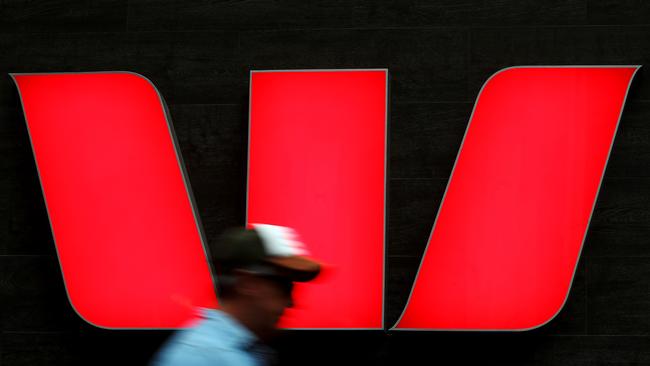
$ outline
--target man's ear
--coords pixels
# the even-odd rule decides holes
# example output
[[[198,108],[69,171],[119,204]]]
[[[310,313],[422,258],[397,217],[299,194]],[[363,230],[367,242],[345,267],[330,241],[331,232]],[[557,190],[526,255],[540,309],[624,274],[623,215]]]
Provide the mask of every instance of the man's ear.
[[[239,296],[248,297],[256,297],[259,292],[259,282],[255,275],[243,270],[234,270],[235,281],[234,290]]]

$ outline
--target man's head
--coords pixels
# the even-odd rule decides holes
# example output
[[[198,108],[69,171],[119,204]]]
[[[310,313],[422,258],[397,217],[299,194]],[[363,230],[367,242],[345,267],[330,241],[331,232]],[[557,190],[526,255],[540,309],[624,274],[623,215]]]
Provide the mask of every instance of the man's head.
[[[292,229],[279,226],[254,224],[252,229],[237,228],[226,231],[211,249],[213,265],[216,271],[217,292],[221,308],[237,318],[247,327],[260,336],[268,336],[275,328],[278,321],[286,308],[292,306],[292,295],[293,282],[297,281],[301,282],[308,281],[316,277],[321,269],[319,263],[309,258],[306,249]]]

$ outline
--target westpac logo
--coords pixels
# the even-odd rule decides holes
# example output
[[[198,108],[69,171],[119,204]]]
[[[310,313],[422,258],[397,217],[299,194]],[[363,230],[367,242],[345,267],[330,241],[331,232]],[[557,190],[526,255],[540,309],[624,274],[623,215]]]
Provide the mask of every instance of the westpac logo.
[[[567,297],[623,108],[637,66],[508,67],[489,78],[479,93],[408,301],[394,330],[527,330],[546,324],[560,311]],[[165,103],[151,82],[137,74],[125,72],[99,72],[95,73],[13,74],[21,99],[68,296],[78,314],[93,325],[110,328],[176,328],[191,317],[193,306],[218,307],[208,263],[202,229]],[[262,222],[295,227],[316,257],[329,265],[321,281],[296,286],[296,308],[288,311],[281,325],[287,328],[320,329],[383,329],[388,149],[388,70],[345,70],[255,71],[251,73],[248,153],[247,222]]]

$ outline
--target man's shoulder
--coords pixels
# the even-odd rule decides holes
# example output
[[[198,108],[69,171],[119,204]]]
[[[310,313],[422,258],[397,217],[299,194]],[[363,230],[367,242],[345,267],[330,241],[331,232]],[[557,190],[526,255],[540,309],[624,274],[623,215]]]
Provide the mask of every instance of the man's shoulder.
[[[204,312],[203,316],[195,322],[192,327],[182,329],[173,334],[156,356],[152,365],[194,365],[213,364],[219,361],[224,365],[237,364],[247,365],[247,354],[238,348],[227,328],[220,318],[222,314],[216,312],[207,314]]]

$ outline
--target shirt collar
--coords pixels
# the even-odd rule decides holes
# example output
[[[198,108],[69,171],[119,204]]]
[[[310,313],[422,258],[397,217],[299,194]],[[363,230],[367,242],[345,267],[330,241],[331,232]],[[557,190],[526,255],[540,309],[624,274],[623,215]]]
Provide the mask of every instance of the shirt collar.
[[[266,345],[253,333],[232,316],[220,310],[200,307],[197,309],[199,317],[205,320],[210,325],[208,328],[215,332],[214,336],[228,343],[233,347],[240,349],[255,355],[259,359],[264,361],[263,364],[273,364],[277,363],[277,356],[274,350]]]

